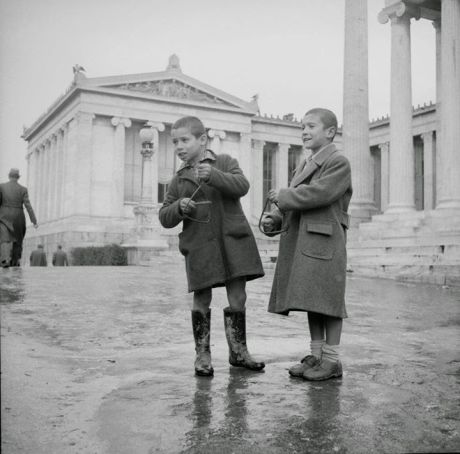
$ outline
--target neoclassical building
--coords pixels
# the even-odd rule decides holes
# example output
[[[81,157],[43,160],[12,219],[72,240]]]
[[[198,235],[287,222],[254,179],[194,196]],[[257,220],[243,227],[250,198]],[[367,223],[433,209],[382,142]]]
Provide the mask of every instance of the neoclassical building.
[[[74,67],[74,78],[69,88],[46,112],[24,131],[23,137],[28,143],[28,187],[40,224],[39,230],[28,230],[25,254],[40,241],[50,253],[59,242],[67,249],[75,246],[120,243],[131,249],[140,240],[135,217],[136,207],[146,201],[154,211],[160,206],[169,182],[179,165],[169,136],[172,124],[183,115],[197,115],[208,129],[209,147],[218,153],[227,153],[237,158],[251,185],[251,191],[242,201],[245,212],[255,227],[264,203],[264,198],[269,188],[286,186],[303,152],[300,137],[300,123],[290,113],[277,118],[260,115],[256,96],[248,102],[187,75],[182,71],[178,57],[173,55],[164,71],[134,75],[88,78],[80,66]],[[436,255],[440,247],[460,263],[460,160],[455,148],[460,141],[460,79],[456,70],[460,64],[460,2],[453,0],[400,1],[388,0],[379,17],[381,23],[391,22],[392,53],[390,117],[368,122],[367,58],[367,0],[347,0],[345,23],[344,122],[335,141],[352,162],[354,189],[351,210],[353,227],[350,233],[350,261],[356,269],[380,275],[387,273],[394,257],[391,251],[404,247],[421,251],[425,246],[428,256]],[[432,20],[435,27],[438,59],[438,102],[413,109],[411,98],[410,24],[413,18]],[[177,232],[162,230],[153,215],[149,221],[158,241],[172,242]],[[145,158],[140,133],[145,128],[152,130],[153,152]],[[276,241],[259,238],[261,250],[270,259],[276,249]],[[387,265],[380,263],[383,258],[390,260]]]

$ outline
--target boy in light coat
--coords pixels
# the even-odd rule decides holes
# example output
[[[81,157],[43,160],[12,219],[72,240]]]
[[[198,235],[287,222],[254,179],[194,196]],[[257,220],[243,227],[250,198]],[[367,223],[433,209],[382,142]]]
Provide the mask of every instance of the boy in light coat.
[[[269,191],[269,199],[280,208],[264,216],[262,224],[267,235],[274,235],[270,232],[281,231],[278,259],[269,303],[268,312],[288,315],[290,311],[308,311],[311,353],[290,369],[290,374],[309,380],[322,380],[342,376],[342,365],[339,358],[339,348],[343,319],[347,317],[344,298],[346,275],[346,231],[349,225],[348,206],[352,194],[351,171],[348,159],[340,153],[332,142],[337,130],[337,120],[335,115],[327,109],[315,108],[306,113],[302,122],[302,138],[305,148],[311,150],[311,155],[300,163],[288,188]]]

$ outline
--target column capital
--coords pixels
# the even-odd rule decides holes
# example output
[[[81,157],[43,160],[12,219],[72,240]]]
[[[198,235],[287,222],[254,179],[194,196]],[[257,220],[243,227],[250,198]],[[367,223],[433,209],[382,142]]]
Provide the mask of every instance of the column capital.
[[[412,18],[419,20],[421,16],[421,8],[414,5],[409,4],[404,1],[399,1],[399,2],[384,8],[378,15],[378,21],[382,24],[386,24],[389,20],[393,21],[397,21],[404,18],[409,18],[409,20]]]
[[[390,147],[390,146],[389,142],[383,142],[385,143],[378,144],[378,146],[381,152],[388,152]]]
[[[441,19],[439,18],[432,21],[432,25],[436,31],[437,32],[439,32],[441,29]]]
[[[164,123],[151,121],[147,121],[145,125],[145,126],[155,129],[159,132],[163,132],[165,130],[165,126]]]
[[[131,127],[132,123],[130,119],[129,118],[117,117],[112,117],[111,121],[112,125],[116,127],[120,125],[121,126],[127,128]]]
[[[428,141],[433,139],[433,132],[435,131],[429,131],[425,132],[420,135],[424,143]]]
[[[58,132],[62,134],[66,134],[65,133],[68,129],[69,126],[68,123],[65,123],[58,128]]]
[[[286,154],[289,150],[291,146],[291,144],[287,143],[278,143],[278,147],[279,151],[286,152]]]
[[[252,148],[262,150],[265,144],[265,141],[261,140],[252,139]]]
[[[79,111],[75,114],[75,118],[80,121],[81,120],[93,120],[96,116],[94,113],[90,112]]]
[[[222,140],[226,139],[226,135],[225,131],[221,130],[210,129],[208,132],[208,137],[212,139],[213,138],[218,138]]]

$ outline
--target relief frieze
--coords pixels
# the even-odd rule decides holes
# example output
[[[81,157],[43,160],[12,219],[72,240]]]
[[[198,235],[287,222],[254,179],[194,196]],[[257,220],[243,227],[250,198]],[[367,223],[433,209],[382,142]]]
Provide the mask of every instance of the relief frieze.
[[[230,105],[221,99],[204,92],[192,86],[190,86],[176,80],[162,80],[158,81],[149,81],[111,86],[111,88],[116,88],[120,89],[140,92],[153,95],[191,100],[213,104]]]

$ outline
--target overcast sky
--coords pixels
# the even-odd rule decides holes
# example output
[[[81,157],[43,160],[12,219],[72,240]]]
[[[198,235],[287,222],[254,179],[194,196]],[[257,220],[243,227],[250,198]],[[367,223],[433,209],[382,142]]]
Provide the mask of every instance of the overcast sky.
[[[73,79],[72,66],[77,63],[85,67],[87,77],[93,77],[161,71],[166,68],[169,56],[174,53],[178,55],[184,73],[245,100],[258,93],[262,113],[281,115],[291,112],[300,117],[309,107],[322,106],[332,108],[342,120],[344,24],[345,0],[139,0],[130,2],[123,0],[0,0],[0,181],[4,181],[10,167],[19,167],[25,177],[26,171],[25,152],[28,144],[20,138],[23,125],[29,126],[69,85]],[[380,25],[376,16],[384,5],[384,0],[369,0],[369,81],[371,118],[389,114],[390,64],[390,24]],[[435,100],[435,33],[430,21],[412,22],[413,105]]]

